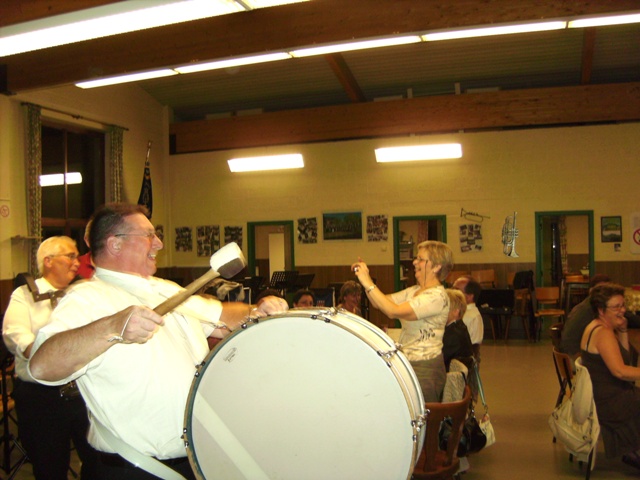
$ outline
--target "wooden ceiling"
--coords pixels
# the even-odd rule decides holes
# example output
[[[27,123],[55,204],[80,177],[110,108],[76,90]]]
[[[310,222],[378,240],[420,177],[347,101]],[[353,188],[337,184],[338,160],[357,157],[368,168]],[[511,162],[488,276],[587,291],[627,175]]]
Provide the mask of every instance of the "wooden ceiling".
[[[299,59],[143,81],[138,85],[172,111],[172,152],[177,153],[293,143],[483,129],[514,128],[640,120],[640,24],[427,43]],[[157,68],[326,43],[447,28],[549,19],[639,10],[637,0],[601,0],[593,3],[582,0],[458,0],[454,2],[426,0],[316,0],[308,2],[233,14],[0,58],[7,94],[76,83],[81,80]],[[55,2],[17,0],[0,3],[0,26],[110,2],[106,0],[59,0]]]

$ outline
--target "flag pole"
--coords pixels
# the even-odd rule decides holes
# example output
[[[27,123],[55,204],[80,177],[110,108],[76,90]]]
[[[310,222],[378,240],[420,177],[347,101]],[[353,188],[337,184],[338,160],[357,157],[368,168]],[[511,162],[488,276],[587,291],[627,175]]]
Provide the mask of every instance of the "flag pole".
[[[148,144],[146,158],[145,162],[143,179],[140,193],[138,201],[138,205],[144,205],[148,210],[148,218],[150,219],[152,215],[152,209],[153,205],[152,196],[152,187],[150,169],[150,154],[152,142],[149,139]]]

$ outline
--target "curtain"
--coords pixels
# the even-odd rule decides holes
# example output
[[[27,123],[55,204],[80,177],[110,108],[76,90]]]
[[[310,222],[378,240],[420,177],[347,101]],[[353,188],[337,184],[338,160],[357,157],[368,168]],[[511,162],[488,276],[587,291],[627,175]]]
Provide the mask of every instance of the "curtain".
[[[42,171],[41,122],[41,106],[30,104],[26,104],[27,118],[27,137],[26,141],[27,145],[26,160],[27,208],[28,237],[39,240],[42,236],[41,207],[42,198],[39,180]],[[38,272],[37,265],[37,252],[40,241],[30,241],[29,263],[28,270],[32,275],[37,276]]]
[[[123,164],[123,136],[124,128],[114,125],[110,125],[107,130],[109,137],[109,163],[111,175],[110,182],[110,202],[118,202],[122,201]]]
[[[418,220],[418,227],[417,244],[418,244],[429,239],[429,228],[428,221],[424,220],[420,220],[419,222]]]
[[[568,259],[567,246],[567,237],[566,216],[560,216],[558,222],[560,246],[560,252],[562,271],[564,278],[564,274],[569,273]]]

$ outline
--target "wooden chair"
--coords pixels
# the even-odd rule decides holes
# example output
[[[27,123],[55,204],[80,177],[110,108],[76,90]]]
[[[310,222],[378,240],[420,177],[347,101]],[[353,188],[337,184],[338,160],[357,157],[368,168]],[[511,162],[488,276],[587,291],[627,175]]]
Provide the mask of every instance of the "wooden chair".
[[[479,270],[471,271],[471,277],[475,280],[484,288],[495,288],[496,277],[495,274],[495,270],[491,269],[487,269],[485,270]]]
[[[559,322],[554,324],[550,328],[550,334],[553,346],[555,348],[559,350],[561,345],[562,333],[564,324]]]
[[[581,274],[577,275],[569,275],[564,276],[564,289],[563,294],[565,311],[568,313],[574,306],[586,298],[589,294],[589,284]]]
[[[460,270],[458,271],[451,271],[446,278],[445,282],[449,285],[453,285],[456,279],[460,277],[465,275],[469,275],[469,271]]]
[[[434,480],[450,480],[454,478],[459,466],[460,461],[456,454],[464,423],[468,411],[471,398],[471,389],[466,385],[463,399],[457,402],[443,403],[425,403],[426,419],[426,428],[424,444],[413,472],[412,478],[419,480],[423,479]],[[439,434],[441,422],[447,417],[452,417],[452,432],[448,442],[446,450],[439,450]]]
[[[508,340],[509,329],[512,316],[516,316],[521,319],[523,327],[527,340],[531,342],[530,327],[529,329],[531,310],[530,306],[531,304],[531,297],[529,289],[519,289],[514,291],[514,297],[515,295],[513,314],[507,317],[505,333],[505,341]]]
[[[557,400],[554,408],[561,404],[565,396],[570,397],[571,393],[574,367],[573,366],[573,361],[570,355],[560,352],[557,348],[553,347],[553,358],[559,385],[559,390]]]
[[[564,324],[565,313],[564,309],[560,308],[560,291],[559,287],[536,287],[534,291],[535,295],[534,303],[535,307],[536,328],[538,340],[542,329],[542,324],[545,317],[555,318]]]

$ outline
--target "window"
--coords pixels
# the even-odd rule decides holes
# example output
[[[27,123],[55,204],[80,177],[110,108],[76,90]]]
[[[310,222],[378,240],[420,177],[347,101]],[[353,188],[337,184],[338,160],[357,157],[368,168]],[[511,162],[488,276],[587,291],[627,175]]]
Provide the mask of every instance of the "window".
[[[42,125],[42,218],[43,238],[58,235],[66,235],[76,240],[80,252],[84,253],[87,249],[84,240],[84,229],[89,218],[96,208],[105,201],[105,133],[66,126]],[[45,187],[44,179],[50,180]]]

